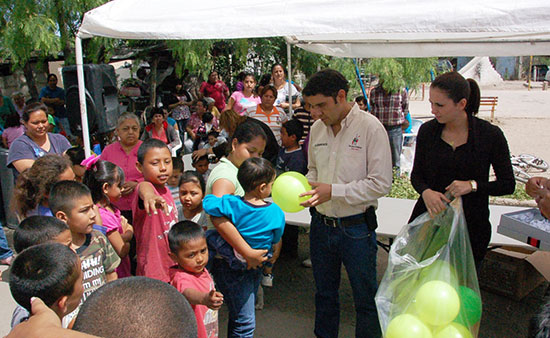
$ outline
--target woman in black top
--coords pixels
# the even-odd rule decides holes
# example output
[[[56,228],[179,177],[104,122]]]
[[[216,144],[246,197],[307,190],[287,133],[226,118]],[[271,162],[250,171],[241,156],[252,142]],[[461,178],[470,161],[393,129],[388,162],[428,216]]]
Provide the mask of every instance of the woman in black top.
[[[497,196],[513,193],[515,185],[507,141],[500,129],[486,121],[475,117],[478,111],[480,100],[479,86],[472,78],[467,80],[455,71],[439,75],[430,86],[430,102],[434,119],[422,125],[418,133],[415,157],[411,180],[415,189],[421,196],[415,206],[410,219],[411,221],[427,210],[432,216],[444,210],[447,199],[444,194],[447,192],[456,197],[462,196],[464,212],[477,270],[487,250],[492,231],[489,219],[488,195]],[[492,165],[497,180],[489,182],[489,175]]]

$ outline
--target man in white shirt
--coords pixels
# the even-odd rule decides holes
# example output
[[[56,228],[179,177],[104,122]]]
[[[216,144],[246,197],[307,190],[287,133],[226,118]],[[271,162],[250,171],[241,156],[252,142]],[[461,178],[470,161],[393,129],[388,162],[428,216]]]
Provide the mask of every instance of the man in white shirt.
[[[338,71],[327,69],[313,74],[302,93],[312,114],[320,114],[320,120],[316,121],[311,128],[308,155],[308,179],[314,189],[302,195],[312,195],[302,206],[311,207],[310,251],[316,287],[316,310],[314,334],[318,337],[337,337],[339,322],[339,290],[341,265],[345,266],[353,292],[356,314],[356,337],[381,337],[381,332],[374,297],[377,290],[376,271],[376,258],[377,250],[375,229],[377,224],[375,211],[378,199],[389,192],[392,180],[392,165],[390,147],[385,129],[375,116],[360,110],[357,104],[347,102],[348,82]]]

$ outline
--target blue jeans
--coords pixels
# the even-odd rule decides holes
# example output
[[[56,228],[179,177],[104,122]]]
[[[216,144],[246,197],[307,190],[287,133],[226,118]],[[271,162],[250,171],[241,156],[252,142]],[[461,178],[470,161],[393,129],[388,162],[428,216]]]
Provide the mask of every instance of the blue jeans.
[[[392,127],[385,126],[389,139],[391,151],[392,159],[392,166],[395,167],[400,168],[400,156],[402,151],[403,139],[403,134],[402,130],[401,125],[397,126],[390,126]]]
[[[236,270],[247,270],[247,263],[240,260],[236,257],[235,252],[232,246],[215,230],[207,230],[206,233],[207,242],[209,253],[209,262],[214,260],[217,255],[222,257],[229,265],[231,269]],[[273,263],[266,262],[262,265],[271,267]],[[273,256],[272,252],[268,252],[267,256],[269,260]],[[207,264],[207,270],[209,267]]]
[[[224,303],[227,305],[229,313],[227,335],[229,337],[253,337],[255,329],[255,297],[260,283],[261,273],[261,269],[238,271],[232,269],[224,259],[214,259],[212,273],[218,289],[224,296]]]
[[[377,252],[376,233],[368,228],[365,222],[356,225],[332,227],[325,225],[318,212],[312,210],[312,216],[310,234],[310,250],[313,272],[316,286],[315,303],[316,308],[314,333],[318,337],[326,338],[331,337],[338,337],[340,311],[339,306],[339,291],[341,267],[342,263],[346,269],[352,289],[356,313],[356,337],[381,337],[381,331],[374,299],[377,290],[376,271],[376,258]]]
[[[13,251],[9,248],[7,239],[3,228],[1,224],[0,225],[0,260],[2,260],[8,258],[13,255]]]

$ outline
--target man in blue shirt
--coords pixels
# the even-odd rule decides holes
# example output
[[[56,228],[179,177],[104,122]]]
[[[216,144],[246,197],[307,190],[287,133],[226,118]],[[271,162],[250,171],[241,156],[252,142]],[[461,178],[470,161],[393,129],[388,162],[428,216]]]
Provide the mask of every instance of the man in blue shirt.
[[[39,95],[39,99],[45,104],[53,109],[55,116],[61,124],[67,135],[71,139],[73,136],[70,127],[67,113],[65,107],[65,93],[63,89],[57,86],[58,80],[57,76],[54,74],[49,74],[47,78],[48,80],[48,84],[46,87],[42,88]]]

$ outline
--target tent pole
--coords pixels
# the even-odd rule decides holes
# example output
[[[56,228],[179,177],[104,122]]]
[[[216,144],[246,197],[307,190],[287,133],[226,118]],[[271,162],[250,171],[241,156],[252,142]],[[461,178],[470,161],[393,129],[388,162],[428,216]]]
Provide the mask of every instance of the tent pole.
[[[289,107],[289,117],[292,118],[293,114],[293,109],[292,104],[293,106],[292,91],[292,78],[291,57],[291,47],[290,43],[286,42],[287,47],[288,73],[288,87]]]
[[[82,134],[83,141],[84,145],[85,157],[91,156],[91,149],[90,144],[88,123],[85,90],[85,86],[83,64],[82,42],[81,38],[77,35],[75,39],[75,45],[76,63],[78,84],[80,107],[81,116]]]
[[[364,87],[364,84],[362,80],[358,65],[357,59],[355,58],[352,60],[354,61],[356,73],[362,90],[363,95],[367,102],[367,111],[368,109],[370,112],[370,108],[369,99],[366,93],[366,91]]]

